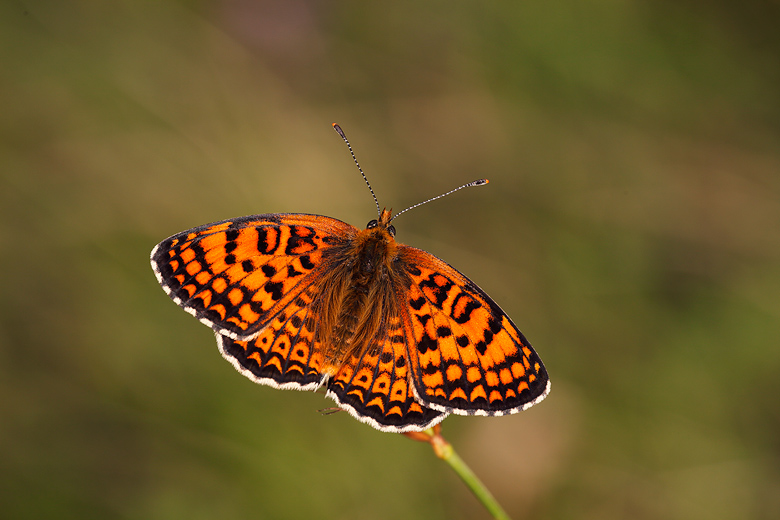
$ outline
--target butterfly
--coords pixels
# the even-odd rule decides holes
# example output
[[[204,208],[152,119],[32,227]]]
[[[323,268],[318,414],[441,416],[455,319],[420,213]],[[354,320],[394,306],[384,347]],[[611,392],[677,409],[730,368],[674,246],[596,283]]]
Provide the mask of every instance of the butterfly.
[[[225,220],[184,231],[161,241],[151,252],[151,263],[158,282],[174,302],[214,331],[221,354],[241,373],[257,383],[281,389],[316,390],[322,387],[343,411],[383,432],[422,431],[439,423],[450,414],[496,416],[522,411],[544,399],[551,388],[546,369],[531,345],[506,314],[484,291],[453,267],[428,252],[395,242],[396,232],[391,211],[381,210],[374,194],[378,216],[363,230],[331,217],[307,214],[262,214]],[[367,182],[343,131],[334,124]],[[488,183],[482,179],[453,190]]]

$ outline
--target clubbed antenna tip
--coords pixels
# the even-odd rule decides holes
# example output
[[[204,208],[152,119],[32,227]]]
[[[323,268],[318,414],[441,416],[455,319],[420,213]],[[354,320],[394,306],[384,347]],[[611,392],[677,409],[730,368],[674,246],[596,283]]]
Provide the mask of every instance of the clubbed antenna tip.
[[[489,183],[489,179],[479,179],[463,185],[456,188],[450,191],[432,198],[416,204],[403,210],[392,217],[391,221],[393,220],[402,214],[410,210],[432,201],[442,198],[460,190],[468,187],[485,185]]]
[[[343,131],[340,126],[336,123],[332,123],[332,125],[336,132],[346,141],[347,139]]]

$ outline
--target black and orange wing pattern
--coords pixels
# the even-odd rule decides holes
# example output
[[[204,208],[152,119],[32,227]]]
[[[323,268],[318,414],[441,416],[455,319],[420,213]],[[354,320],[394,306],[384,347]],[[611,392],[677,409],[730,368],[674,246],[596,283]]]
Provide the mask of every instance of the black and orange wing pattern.
[[[254,337],[285,309],[303,306],[298,297],[316,282],[316,269],[322,263],[325,250],[357,234],[358,229],[339,220],[315,215],[297,214],[265,214],[231,219],[198,227],[172,236],[157,245],[151,253],[151,263],[158,281],[173,301],[219,334],[234,339],[248,339]]]
[[[221,353],[243,374],[255,382],[283,389],[313,390],[324,384],[327,390],[326,395],[335,401],[340,408],[359,420],[381,431],[392,432],[422,431],[442,421],[449,414],[419,405],[409,384],[405,342],[393,345],[389,338],[347,360],[343,369],[333,378],[323,379],[321,371],[322,356],[316,345],[312,347],[311,338],[314,332],[306,329],[306,318],[286,317],[284,322],[276,320],[255,339],[248,341],[235,340],[216,334]]]
[[[474,415],[503,415],[523,410],[542,400],[549,391],[549,379],[538,355],[503,311],[476,285],[452,267],[427,252],[395,243],[390,213],[383,210],[380,221],[372,221],[364,231],[330,217],[300,214],[267,214],[228,220],[195,228],[166,239],[152,250],[151,262],[159,283],[176,303],[214,330],[221,353],[240,372],[257,383],[284,389],[326,389],[326,395],[354,417],[384,432],[421,431],[438,423],[450,413]],[[353,336],[342,344],[329,335],[340,326],[333,320],[350,319],[374,323],[370,337]],[[368,270],[377,273],[385,273],[352,287],[349,277],[364,280]],[[368,298],[356,308],[355,298]],[[336,308],[328,307],[337,293]],[[344,292],[334,290],[340,283]]]
[[[408,354],[412,371],[412,385],[422,405],[441,411],[463,415],[504,415],[524,410],[544,399],[550,388],[549,378],[541,360],[528,341],[498,305],[474,283],[454,268],[431,254],[409,246],[399,246],[399,256],[407,267],[412,283],[408,291],[404,324],[410,340]]]
[[[221,353],[239,372],[255,382],[282,389],[314,390],[322,384],[322,356],[314,341],[316,321],[312,321],[310,302],[316,294],[316,284],[310,284],[301,294],[281,311],[251,340],[238,340],[216,333],[217,342]]]
[[[412,369],[409,365],[407,353],[409,346],[399,317],[393,317],[384,334],[372,347],[365,349],[348,361],[346,370],[341,370],[328,384],[328,395],[352,415],[362,421],[382,431],[395,432],[422,431],[440,422],[449,414],[423,406],[416,398],[411,383],[411,373]]]

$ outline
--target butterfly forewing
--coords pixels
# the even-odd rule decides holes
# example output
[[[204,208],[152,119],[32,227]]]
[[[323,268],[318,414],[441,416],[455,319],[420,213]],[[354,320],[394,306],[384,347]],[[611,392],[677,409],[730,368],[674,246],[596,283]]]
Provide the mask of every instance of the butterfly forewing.
[[[408,353],[412,368],[412,380],[418,399],[428,407],[457,414],[502,415],[525,409],[542,400],[549,390],[549,380],[542,362],[529,343],[497,304],[471,281],[452,267],[427,252],[402,245],[400,255],[412,280],[408,293],[407,315],[405,319],[407,334],[413,338]]]
[[[152,251],[151,260],[156,275],[163,288],[177,304],[222,335],[236,339],[250,339],[266,326],[281,309],[294,304],[299,296],[314,280],[314,273],[321,265],[324,251],[355,235],[357,228],[332,218],[301,214],[266,214],[232,219],[203,226],[177,234],[163,241]]]

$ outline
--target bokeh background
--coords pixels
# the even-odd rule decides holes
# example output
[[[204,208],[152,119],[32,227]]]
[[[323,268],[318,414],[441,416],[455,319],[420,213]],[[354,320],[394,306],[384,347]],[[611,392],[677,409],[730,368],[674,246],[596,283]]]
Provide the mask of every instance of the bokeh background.
[[[552,374],[552,393],[540,406],[508,418],[449,418],[443,432],[514,517],[542,519],[772,519],[780,517],[780,35],[780,5],[771,1],[442,2],[270,1],[49,1],[0,2],[0,517],[12,519],[488,518],[459,480],[422,443],[375,431],[342,413],[323,417],[316,411],[331,404],[321,394],[278,391],[252,384],[221,359],[210,331],[174,305],[157,285],[147,259],[154,244],[175,232],[223,218],[266,212],[307,212],[332,216],[362,227],[376,214],[372,200],[332,122],[342,124],[382,204],[398,210],[479,177],[492,182],[416,209],[395,222],[399,240],[431,251],[463,271],[497,300],[534,344]]]

